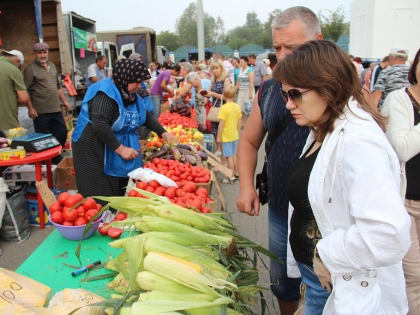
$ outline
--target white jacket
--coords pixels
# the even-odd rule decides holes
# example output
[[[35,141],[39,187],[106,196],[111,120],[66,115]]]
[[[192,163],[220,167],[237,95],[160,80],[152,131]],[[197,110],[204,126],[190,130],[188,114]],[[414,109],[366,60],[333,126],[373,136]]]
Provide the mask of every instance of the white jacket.
[[[383,132],[371,116],[352,101],[345,113],[335,123],[334,130],[324,140],[310,176],[308,190],[309,200],[322,237],[316,246],[322,261],[331,273],[333,289],[322,314],[358,315],[407,314],[408,310],[402,266],[402,259],[410,247],[410,221],[399,192],[400,168],[398,158]],[[299,276],[289,245],[287,261],[289,276]],[[314,141],[314,136],[310,133],[303,151],[304,153]],[[289,221],[294,210],[290,206]]]
[[[420,153],[420,124],[414,125],[414,115],[413,106],[409,97],[404,88],[391,92],[386,98],[382,107],[382,114],[388,118],[387,132],[386,133],[389,140],[395,149],[401,162],[401,172],[403,176],[401,184],[401,192],[405,198],[406,186],[405,166],[406,162],[416,155]]]

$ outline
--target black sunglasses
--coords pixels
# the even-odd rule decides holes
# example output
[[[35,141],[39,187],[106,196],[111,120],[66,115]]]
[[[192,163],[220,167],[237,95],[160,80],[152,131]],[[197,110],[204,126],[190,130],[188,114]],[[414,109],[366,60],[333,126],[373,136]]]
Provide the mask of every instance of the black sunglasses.
[[[297,105],[300,105],[302,100],[302,96],[303,94],[308,92],[312,90],[311,89],[304,91],[300,91],[297,89],[291,89],[287,91],[287,92],[282,89],[280,89],[282,97],[286,103],[288,102],[289,98]]]

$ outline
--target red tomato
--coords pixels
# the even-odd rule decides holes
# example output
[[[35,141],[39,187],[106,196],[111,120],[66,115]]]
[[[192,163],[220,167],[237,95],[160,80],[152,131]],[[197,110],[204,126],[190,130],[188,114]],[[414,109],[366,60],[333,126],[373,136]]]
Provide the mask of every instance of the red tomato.
[[[103,225],[102,226],[98,228],[98,232],[102,235],[108,235],[108,229],[111,227],[107,226],[110,224],[108,223],[103,223]]]
[[[64,221],[62,224],[64,226],[73,226],[74,225],[73,222]]]
[[[183,189],[185,192],[189,192],[191,193],[196,191],[196,189],[197,189],[195,184],[191,182],[186,182],[183,187]]]
[[[153,164],[158,165],[160,161],[161,160],[157,158],[153,158],[152,162]]]
[[[126,219],[127,218],[127,214],[120,212],[118,212],[114,218],[113,221],[121,221]]]
[[[130,190],[128,194],[129,197],[136,197],[137,195],[137,191],[133,190]]]
[[[165,187],[160,186],[156,188],[154,193],[160,196],[163,196],[165,192],[166,188],[165,190]]]
[[[176,188],[174,187],[168,187],[165,192],[164,195],[164,196],[169,198],[170,199],[175,197],[176,193]]]
[[[102,205],[98,203],[96,204],[96,208],[98,211],[102,209]]]
[[[212,212],[210,208],[206,207],[202,207],[201,212],[202,213],[211,213]]]
[[[61,211],[54,211],[56,212],[52,212],[51,216],[51,220],[56,223],[61,224],[65,221],[64,220],[63,215]]]
[[[201,210],[202,208],[202,204],[200,200],[194,199],[189,199],[188,201],[187,199],[186,205],[187,207],[196,208],[196,209]]]
[[[58,202],[55,202],[52,204],[51,205],[48,210],[49,210],[50,213],[57,212],[55,211],[60,211],[62,210],[61,205],[61,203],[57,201]]]
[[[155,190],[152,186],[148,186],[145,190],[149,192],[152,192],[152,194]]]
[[[85,215],[85,208],[82,206],[80,206],[76,208],[77,213],[79,217],[84,217]]]
[[[80,226],[88,224],[87,223],[86,219],[84,217],[80,217],[78,218],[74,221],[74,225],[76,226]]]
[[[155,180],[153,180],[149,182],[148,185],[149,186],[153,187],[155,189],[161,185]]]
[[[111,228],[109,229],[108,230],[108,236],[114,239],[119,238],[121,235],[123,231],[122,229],[118,228]]]
[[[198,196],[203,196],[207,198],[208,194],[208,193],[207,189],[206,189],[202,187],[201,187],[197,189],[195,193]]]
[[[78,212],[74,209],[73,209],[68,208],[63,210],[63,216],[65,221],[70,222],[74,222],[78,217]]]
[[[99,210],[94,209],[90,209],[89,211],[88,209],[85,215],[85,217],[86,221],[90,221],[91,219],[97,215],[98,211]]]
[[[145,190],[147,186],[147,183],[143,182],[139,181],[141,182],[137,182],[136,187],[140,189]]]
[[[185,193],[185,191],[180,188],[177,188],[175,193],[177,197],[180,197],[184,195]]]
[[[74,206],[74,204],[75,206],[77,202],[77,198],[76,200],[73,195],[71,195],[66,199],[65,204],[65,206],[70,208]]]
[[[58,196],[58,200],[61,205],[65,205],[65,203],[67,199],[70,195],[70,193],[66,192],[62,192],[64,193],[60,193]]]
[[[83,200],[84,199],[82,195],[79,193],[77,193],[73,195],[73,197],[77,202],[75,203],[77,203]]]
[[[96,203],[94,199],[92,198],[87,198],[82,204],[83,208],[86,210],[92,209],[96,209]]]

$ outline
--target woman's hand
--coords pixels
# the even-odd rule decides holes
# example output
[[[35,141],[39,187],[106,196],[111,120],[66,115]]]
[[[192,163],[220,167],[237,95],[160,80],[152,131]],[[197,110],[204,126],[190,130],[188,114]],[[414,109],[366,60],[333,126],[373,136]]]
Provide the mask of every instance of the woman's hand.
[[[162,137],[164,141],[170,145],[175,144],[176,144],[177,140],[175,136],[172,134],[168,132],[166,132],[162,134]]]
[[[313,262],[313,266],[315,275],[317,276],[320,282],[322,287],[330,292],[332,288],[331,275],[330,273],[323,263],[320,258],[316,257],[314,257]]]
[[[137,158],[139,154],[139,152],[129,147],[128,147],[121,145],[114,151],[118,154],[125,160],[131,160]]]

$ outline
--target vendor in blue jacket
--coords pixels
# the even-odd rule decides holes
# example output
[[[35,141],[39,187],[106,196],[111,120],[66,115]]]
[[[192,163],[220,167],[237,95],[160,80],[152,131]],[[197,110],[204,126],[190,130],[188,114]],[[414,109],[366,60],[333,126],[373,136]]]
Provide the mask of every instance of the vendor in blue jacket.
[[[115,64],[112,78],[102,80],[92,85],[87,91],[82,103],[81,110],[72,138],[72,145],[74,164],[77,186],[80,193],[85,196],[119,196],[123,195],[128,182],[127,174],[131,171],[142,166],[142,160],[138,138],[136,131],[140,126],[144,125],[159,135],[169,144],[175,143],[175,137],[164,129],[148,110],[143,98],[136,94],[142,82],[150,78],[147,68],[142,62],[126,59],[121,59]]]

